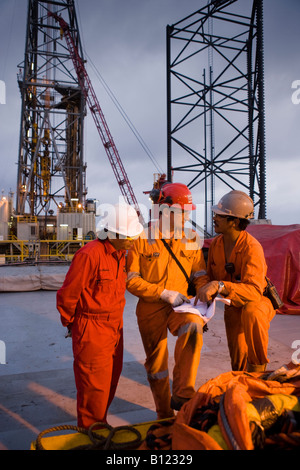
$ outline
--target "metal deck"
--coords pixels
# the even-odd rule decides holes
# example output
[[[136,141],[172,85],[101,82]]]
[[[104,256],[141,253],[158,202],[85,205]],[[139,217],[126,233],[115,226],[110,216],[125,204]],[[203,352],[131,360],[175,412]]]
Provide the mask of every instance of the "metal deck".
[[[73,373],[71,340],[64,337],[66,329],[61,326],[59,315],[56,309],[56,291],[39,290],[32,292],[0,292],[0,318],[1,324],[0,337],[1,345],[5,347],[5,364],[0,363],[0,450],[29,450],[31,443],[40,432],[51,427],[67,424],[76,425],[76,392]],[[144,351],[136,323],[135,310],[137,299],[127,292],[127,301],[124,313],[124,328],[125,346],[123,370],[116,396],[110,408],[108,420],[111,425],[133,424],[156,420],[156,415],[143,364],[144,360]],[[215,315],[209,323],[209,331],[204,334],[204,343],[197,380],[197,387],[219,374],[230,370],[230,364],[225,333],[222,307],[218,307]],[[291,356],[295,351],[291,346],[294,340],[300,340],[300,315],[276,315],[270,327],[269,358],[269,371],[291,361]],[[169,342],[170,358],[170,371],[172,371],[175,338],[171,337]]]

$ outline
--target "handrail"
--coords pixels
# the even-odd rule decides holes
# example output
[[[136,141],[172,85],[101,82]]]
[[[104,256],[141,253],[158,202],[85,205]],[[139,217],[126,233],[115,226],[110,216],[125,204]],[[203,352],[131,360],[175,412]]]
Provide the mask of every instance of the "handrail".
[[[78,249],[79,249],[91,240],[90,239],[74,240],[29,240],[9,239],[7,240],[0,240],[0,264],[8,264],[15,261],[23,262],[29,259],[42,260],[49,260],[57,259],[70,261]]]

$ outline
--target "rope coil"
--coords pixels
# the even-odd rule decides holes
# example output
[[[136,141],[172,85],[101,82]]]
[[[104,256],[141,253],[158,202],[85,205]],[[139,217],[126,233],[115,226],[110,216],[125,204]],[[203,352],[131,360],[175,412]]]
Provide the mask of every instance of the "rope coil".
[[[48,450],[43,446],[42,439],[49,433],[61,431],[72,430],[89,437],[91,444],[84,444],[68,449],[69,450],[122,450],[136,449],[143,441],[141,434],[138,430],[131,426],[126,426],[126,425],[113,428],[113,427],[105,423],[100,423],[96,422],[87,429],[78,427],[73,425],[64,425],[53,427],[41,432],[36,439],[36,450]],[[129,431],[137,437],[129,442],[124,442],[118,443],[112,440],[117,433],[124,430]],[[100,425],[104,428],[109,430],[109,434],[105,437],[93,431],[93,428]]]

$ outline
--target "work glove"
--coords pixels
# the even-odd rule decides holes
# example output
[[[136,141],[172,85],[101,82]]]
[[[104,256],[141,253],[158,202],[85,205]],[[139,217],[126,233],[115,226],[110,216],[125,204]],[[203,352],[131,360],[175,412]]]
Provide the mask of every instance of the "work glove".
[[[180,293],[176,291],[167,290],[165,289],[162,293],[160,297],[161,299],[162,300],[168,303],[173,307],[176,307],[180,305],[185,302],[190,303],[190,301],[187,297]]]

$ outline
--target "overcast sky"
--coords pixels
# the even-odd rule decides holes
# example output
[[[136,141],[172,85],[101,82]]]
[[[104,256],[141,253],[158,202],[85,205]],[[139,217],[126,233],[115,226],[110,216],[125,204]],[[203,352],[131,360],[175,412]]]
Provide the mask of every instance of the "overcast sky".
[[[124,121],[89,64],[88,71],[110,129],[139,203],[147,205],[147,197],[142,192],[152,188],[153,174],[167,168],[166,151],[167,147],[166,108],[166,24],[173,24],[206,5],[207,0],[98,0],[76,0],[76,4],[82,43],[89,58],[99,71],[149,148],[158,163],[158,168],[145,152]],[[264,0],[265,76],[267,178],[267,218],[277,225],[300,224],[299,191],[300,160],[299,156],[300,114],[300,92],[292,88],[293,83],[300,88],[300,0]],[[0,104],[0,189],[7,193],[16,189],[21,100],[17,82],[17,65],[24,60],[27,0],[0,0],[0,80],[6,84],[5,104]],[[87,163],[87,178],[88,196],[105,203],[116,202],[120,193],[93,122],[88,115],[85,126],[85,159]],[[193,194],[196,203],[204,203],[203,195],[195,190]],[[244,3],[252,4],[252,0],[238,0]],[[292,98],[294,92],[294,104]]]

